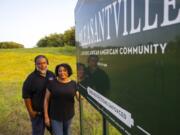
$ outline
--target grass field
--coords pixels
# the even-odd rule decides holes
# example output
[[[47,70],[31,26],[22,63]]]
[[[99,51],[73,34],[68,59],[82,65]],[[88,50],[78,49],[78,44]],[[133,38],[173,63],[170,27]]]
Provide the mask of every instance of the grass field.
[[[72,75],[72,79],[76,80],[76,67],[75,48],[69,47],[64,47],[62,48],[43,48],[21,49],[1,49],[0,52],[0,135],[31,135],[31,127],[29,119],[21,94],[22,83],[29,73],[31,73],[34,69],[34,57],[37,55],[42,54],[47,56],[50,62],[49,69],[54,72],[54,68],[57,64],[65,62],[70,64],[72,66],[74,74]],[[84,129],[84,135],[102,135],[102,125],[101,120],[102,122],[101,116],[93,107],[84,100]],[[78,108],[78,104],[76,101],[76,114],[73,121],[72,128],[72,135],[79,135],[79,121]],[[120,134],[111,126],[110,126],[110,130],[112,135],[116,135]],[[48,133],[45,134],[48,135]]]

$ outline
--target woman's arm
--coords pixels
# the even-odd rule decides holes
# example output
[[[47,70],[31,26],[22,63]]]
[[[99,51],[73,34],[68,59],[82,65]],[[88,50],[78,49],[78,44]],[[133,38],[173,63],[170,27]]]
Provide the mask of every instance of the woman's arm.
[[[83,98],[79,92],[77,90],[76,93],[76,98],[78,101],[83,99]]]
[[[50,120],[48,112],[49,108],[49,102],[51,94],[49,90],[47,88],[46,90],[44,102],[44,114],[45,122],[46,126],[50,126]]]

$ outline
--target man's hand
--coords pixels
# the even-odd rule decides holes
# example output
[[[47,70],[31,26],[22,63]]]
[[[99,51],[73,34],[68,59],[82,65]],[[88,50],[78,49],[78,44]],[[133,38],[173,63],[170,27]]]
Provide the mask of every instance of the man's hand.
[[[31,118],[35,118],[38,114],[38,112],[34,111],[30,111],[29,114]]]
[[[30,116],[30,118],[35,118],[38,114],[38,112],[33,110],[32,104],[32,100],[29,98],[25,99],[24,100],[25,104],[27,109]]]

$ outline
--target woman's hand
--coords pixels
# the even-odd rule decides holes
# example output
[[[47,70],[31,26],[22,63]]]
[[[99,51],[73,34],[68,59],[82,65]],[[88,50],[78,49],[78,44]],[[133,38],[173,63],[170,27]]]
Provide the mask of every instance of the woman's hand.
[[[76,94],[76,98],[78,101],[83,100],[83,96],[81,96],[81,95],[77,90]]]
[[[44,113],[45,125],[48,127],[50,127],[50,120],[48,112],[49,108],[49,101],[51,94],[49,90],[47,89],[45,94],[44,105]]]
[[[45,120],[45,125],[48,127],[50,127],[51,123],[50,125],[50,121],[49,117],[46,117]]]

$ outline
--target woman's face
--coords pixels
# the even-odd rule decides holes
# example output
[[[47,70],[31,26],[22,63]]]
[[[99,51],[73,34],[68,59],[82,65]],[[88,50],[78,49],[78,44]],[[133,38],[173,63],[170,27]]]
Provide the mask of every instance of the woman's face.
[[[63,80],[68,78],[68,73],[67,69],[62,66],[60,67],[59,67],[58,71],[58,75],[60,79],[64,79]]]
[[[77,73],[78,79],[82,79],[84,76],[84,67],[83,66],[79,66],[78,69],[78,75]]]

